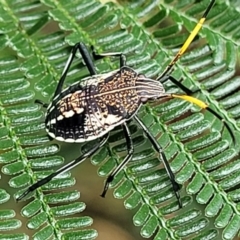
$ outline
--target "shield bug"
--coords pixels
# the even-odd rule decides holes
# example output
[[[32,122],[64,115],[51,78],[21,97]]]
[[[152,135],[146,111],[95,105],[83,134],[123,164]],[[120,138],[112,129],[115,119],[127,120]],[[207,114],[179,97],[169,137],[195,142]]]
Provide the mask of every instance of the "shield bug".
[[[180,208],[182,204],[179,192],[180,186],[176,181],[162,148],[138,116],[136,115],[141,105],[148,101],[152,101],[164,98],[179,98],[197,105],[208,110],[218,118],[222,120],[221,116],[210,108],[203,102],[191,96],[187,95],[174,94],[166,92],[161,82],[166,80],[170,80],[189,95],[192,92],[171,76],[169,75],[170,71],[176,62],[184,53],[196,35],[199,31],[215,1],[212,0],[203,15],[190,35],[180,50],[161,75],[155,80],[149,78],[129,67],[126,63],[126,58],[124,54],[116,52],[112,53],[97,54],[93,49],[92,53],[94,60],[101,58],[110,56],[119,57],[120,61],[120,68],[110,72],[102,74],[97,74],[91,55],[86,47],[82,42],[78,43],[73,47],[62,74],[52,100],[51,104],[45,104],[38,100],[36,102],[41,103],[46,109],[46,117],[45,122],[46,130],[50,137],[62,142],[84,142],[99,139],[98,143],[78,158],[67,164],[50,175],[38,181],[31,186],[17,198],[18,201],[39,187],[47,183],[57,175],[69,170],[79,164],[87,158],[91,156],[104,145],[108,138],[109,132],[118,125],[121,125],[125,136],[128,153],[124,159],[109,176],[106,181],[102,195],[104,197],[112,180],[125,166],[131,160],[134,150],[130,132],[127,124],[130,119],[134,119],[143,130],[162,160],[168,174]],[[79,51],[89,71],[90,76],[79,81],[70,86],[66,89],[62,89],[66,77],[73,60],[78,51]],[[225,124],[233,139],[235,139],[229,126]]]

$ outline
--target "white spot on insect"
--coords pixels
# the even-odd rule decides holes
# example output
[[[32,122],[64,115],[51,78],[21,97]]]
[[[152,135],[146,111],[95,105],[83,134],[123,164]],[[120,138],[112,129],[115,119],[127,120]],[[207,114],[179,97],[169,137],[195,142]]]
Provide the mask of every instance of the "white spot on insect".
[[[54,124],[56,124],[56,119],[54,118],[55,119],[51,119],[50,122],[47,123],[47,125]]]
[[[79,114],[83,112],[84,110],[84,108],[76,108],[74,109],[77,114]]]
[[[50,137],[53,137],[51,138],[55,139],[55,134],[51,132],[48,131],[48,129],[46,129]]]
[[[61,121],[64,117],[61,115],[60,114],[57,118],[57,121]]]
[[[71,111],[61,113],[65,116],[64,117],[68,118],[72,117],[75,113],[73,110],[69,110]]]
[[[75,142],[75,140],[71,138],[68,138],[63,140],[65,142],[71,143]]]
[[[65,141],[65,139],[63,137],[59,136],[55,137],[56,140],[61,141]]]
[[[115,115],[111,114],[108,114],[106,118],[105,119],[105,123],[109,125],[115,124],[119,122],[121,119],[122,121],[122,117],[120,116]]]

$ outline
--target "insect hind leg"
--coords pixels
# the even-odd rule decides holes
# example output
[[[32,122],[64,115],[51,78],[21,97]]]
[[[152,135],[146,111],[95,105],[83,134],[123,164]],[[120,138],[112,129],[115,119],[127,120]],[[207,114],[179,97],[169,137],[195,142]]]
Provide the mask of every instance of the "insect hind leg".
[[[78,165],[82,162],[87,158],[91,156],[99,150],[106,142],[108,138],[109,134],[108,134],[101,138],[101,139],[98,143],[89,150],[81,155],[81,156],[65,165],[61,168],[44,178],[38,181],[32,185],[18,197],[17,196],[16,201],[20,201],[30,193],[34,191],[38,188],[44,185],[49,182],[55,177],[58,175],[70,170]]]
[[[115,57],[119,57],[120,63],[120,67],[126,66],[126,55],[121,52],[117,52],[101,53],[102,54],[96,53],[96,52],[93,46],[91,46],[92,52],[92,53],[94,60],[103,59],[101,58],[107,57],[111,57],[111,56]]]

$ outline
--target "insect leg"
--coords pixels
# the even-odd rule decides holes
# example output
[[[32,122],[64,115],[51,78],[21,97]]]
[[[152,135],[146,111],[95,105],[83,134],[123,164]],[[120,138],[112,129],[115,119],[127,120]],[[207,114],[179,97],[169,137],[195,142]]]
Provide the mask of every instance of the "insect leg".
[[[182,208],[182,204],[179,192],[180,188],[180,185],[175,181],[175,177],[172,171],[164,153],[163,150],[151,133],[149,131],[142,121],[135,115],[134,118],[138,123],[141,127],[151,142],[154,148],[159,154],[162,160],[168,175],[172,184],[174,192],[178,202],[179,208]]]
[[[120,172],[131,159],[133,155],[134,150],[133,146],[132,137],[131,139],[131,134],[128,127],[126,123],[123,123],[122,125],[124,133],[126,140],[128,153],[126,157],[124,159],[116,168],[108,177],[105,183],[103,192],[102,192],[101,196],[104,197],[105,197],[106,194],[109,187],[109,185],[113,180],[116,175]]]
[[[38,99],[37,100],[36,98],[35,103],[42,105],[43,108],[47,108],[48,106],[48,104],[43,102],[44,101],[42,101]]]
[[[120,59],[120,67],[126,66],[126,57],[123,53],[119,52],[103,53],[100,54],[96,53],[96,52],[93,46],[91,46],[92,52],[92,53],[94,60],[103,59],[101,58],[113,56],[114,57],[119,57]]]
[[[55,177],[60,174],[70,170],[71,169],[75,167],[85,160],[87,158],[91,156],[100,148],[105,144],[108,138],[108,134],[107,133],[99,142],[99,143],[94,146],[90,150],[83,154],[81,156],[65,165],[61,168],[54,172],[48,176],[40,180],[32,185],[24,192],[20,196],[16,198],[16,201],[20,201],[21,200],[31,192],[44,185],[50,181]]]
[[[191,95],[199,91],[200,90],[193,91],[188,88],[185,86],[180,82],[172,76],[168,75],[166,75],[162,78],[158,80],[162,83],[163,83],[167,81],[168,80],[169,80],[173,83],[183,91],[187,94],[190,95]]]
[[[76,44],[73,47],[69,57],[66,63],[60,79],[55,92],[53,98],[59,94],[62,90],[63,85],[68,72],[73,60],[76,55],[77,51],[79,51],[89,71],[91,75],[95,75],[97,73],[95,69],[95,67],[88,50],[84,43],[80,42]]]

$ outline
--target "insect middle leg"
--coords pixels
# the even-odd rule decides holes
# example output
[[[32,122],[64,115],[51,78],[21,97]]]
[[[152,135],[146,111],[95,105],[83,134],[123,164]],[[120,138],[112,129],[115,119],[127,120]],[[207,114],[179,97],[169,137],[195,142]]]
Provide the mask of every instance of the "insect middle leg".
[[[126,122],[122,124],[122,126],[126,141],[127,145],[127,149],[128,153],[126,157],[124,159],[116,168],[108,177],[106,180],[104,187],[104,189],[101,195],[102,197],[106,197],[105,196],[109,187],[109,185],[113,180],[116,175],[121,171],[132,158],[134,150],[133,146],[133,142],[131,136],[131,134]]]
[[[51,181],[52,179],[58,175],[70,170],[78,165],[86,159],[91,156],[99,150],[106,142],[108,138],[109,134],[103,136],[99,142],[89,150],[85,153],[84,152],[81,156],[65,165],[61,168],[44,178],[40,180],[32,185],[15,200],[19,201],[21,200],[31,192]]]
[[[135,115],[134,118],[138,123],[141,127],[151,142],[154,148],[159,154],[162,160],[168,175],[172,184],[173,189],[178,202],[179,208],[182,208],[182,203],[179,192],[180,188],[180,185],[175,181],[175,177],[172,171],[165,155],[162,148],[161,147],[153,136],[149,131],[142,121]]]

